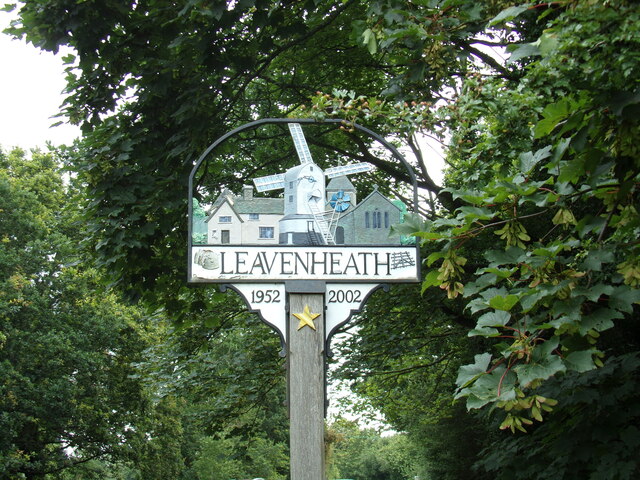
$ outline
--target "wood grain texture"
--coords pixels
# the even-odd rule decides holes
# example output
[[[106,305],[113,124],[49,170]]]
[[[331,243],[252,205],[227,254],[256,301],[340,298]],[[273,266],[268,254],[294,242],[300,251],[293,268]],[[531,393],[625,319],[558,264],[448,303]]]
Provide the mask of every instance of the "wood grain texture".
[[[289,293],[288,373],[290,430],[291,480],[325,480],[324,449],[325,362],[324,351],[324,294],[307,294]],[[298,330],[299,320],[292,313],[302,313],[307,305],[312,313],[322,314],[314,320],[316,331],[307,326]]]

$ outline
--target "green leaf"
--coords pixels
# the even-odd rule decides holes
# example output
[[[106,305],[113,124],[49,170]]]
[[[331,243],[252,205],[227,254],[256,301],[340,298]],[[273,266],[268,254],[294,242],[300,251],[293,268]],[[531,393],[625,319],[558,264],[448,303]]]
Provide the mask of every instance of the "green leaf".
[[[633,313],[633,305],[639,303],[640,303],[640,290],[629,287],[625,285],[615,287],[611,293],[609,300],[609,305],[613,308],[629,314]]]
[[[369,53],[373,55],[373,54],[377,53],[377,43],[375,34],[372,30],[368,28],[362,34],[363,40],[362,44],[366,46]]]
[[[624,317],[622,313],[616,310],[609,308],[602,307],[587,315],[582,317],[579,326],[579,333],[582,335],[587,335],[589,331],[594,330],[600,332],[614,327],[613,319],[620,319]]]
[[[558,40],[556,34],[549,31],[545,31],[541,36],[537,42],[541,56],[547,56],[556,50],[558,45]]]
[[[511,316],[508,312],[499,310],[485,313],[478,319],[477,326],[482,327],[490,326],[494,327],[498,326],[503,327],[508,323],[511,318]]]
[[[507,278],[513,275],[517,271],[517,267],[510,269],[501,269],[493,267],[487,267],[489,268],[482,269],[478,272],[486,273],[490,273],[497,277],[502,279]]]
[[[464,365],[459,368],[456,383],[460,388],[464,388],[486,373],[487,370],[492,357],[490,353],[484,353],[475,355],[473,364]]]
[[[429,287],[438,286],[442,283],[438,278],[439,274],[439,270],[431,270],[426,276],[424,282],[423,280],[421,292],[423,294]]]
[[[474,295],[480,291],[490,286],[495,285],[498,280],[498,275],[491,273],[487,273],[477,278],[474,282],[470,282],[465,285],[463,297],[468,297]]]
[[[519,167],[520,171],[524,174],[529,174],[537,164],[544,159],[549,157],[551,153],[552,146],[548,146],[534,152],[524,152],[519,155]]]
[[[467,336],[470,337],[476,336],[491,337],[495,337],[500,335],[500,333],[497,329],[489,327],[476,327],[468,332]]]
[[[469,223],[479,220],[486,220],[490,219],[494,217],[494,212],[488,208],[484,208],[468,206],[464,206],[457,209],[458,212],[463,216],[465,221]]]
[[[497,310],[501,310],[507,312],[511,310],[519,301],[519,297],[515,295],[510,294],[505,296],[496,296],[490,299],[489,304],[491,307]]]
[[[589,250],[586,256],[580,265],[580,269],[586,270],[601,271],[603,263],[611,263],[615,261],[614,253],[610,250],[604,249],[597,249],[595,250]]]
[[[582,373],[596,368],[596,367],[593,361],[593,350],[587,350],[585,351],[581,351],[573,352],[569,354],[565,357],[565,363],[568,369]]]
[[[532,56],[539,56],[541,53],[538,47],[535,43],[524,43],[526,44],[512,45],[507,49],[512,53],[507,61],[507,64],[510,64],[520,59]]]
[[[613,293],[614,287],[610,285],[599,283],[600,284],[595,284],[588,287],[586,286],[580,286],[575,288],[572,293],[572,296],[578,296],[582,295],[592,302],[598,302],[603,295],[608,296]]]
[[[541,362],[525,364],[516,366],[513,370],[517,374],[519,383],[525,387],[535,380],[544,380],[560,372],[566,371],[566,368],[561,358],[556,355],[552,355],[544,358]]]
[[[427,232],[431,231],[431,222],[425,221],[418,215],[413,213],[407,213],[403,216],[402,223],[398,224],[392,225],[392,229],[394,233],[402,235],[412,235],[418,232]]]
[[[496,266],[510,264],[518,264],[522,259],[525,254],[524,250],[518,247],[511,246],[505,250],[491,250],[487,251],[484,255],[487,260],[491,263],[491,266]]]
[[[537,123],[534,129],[534,138],[538,139],[547,135],[553,131],[560,122],[564,120],[573,113],[573,108],[572,103],[569,99],[563,98],[556,102],[550,104],[545,107],[542,113],[543,119]]]
[[[578,157],[570,161],[561,162],[560,167],[560,173],[558,177],[558,181],[563,182],[569,182],[576,183],[581,176],[585,174],[584,158]]]
[[[467,395],[467,409],[473,409],[479,408],[491,402],[512,400],[516,398],[515,385],[517,378],[513,371],[506,371],[505,366],[499,366],[490,373],[479,376],[476,381],[467,388],[461,391],[457,394],[456,398]]]
[[[427,266],[431,266],[434,262],[444,257],[445,256],[444,252],[433,252],[428,256],[426,260],[426,264]]]
[[[548,293],[543,290],[539,288],[531,289],[520,298],[520,302],[523,312],[526,313],[530,312],[538,302],[549,295]]]
[[[502,22],[506,22],[512,20],[521,14],[525,12],[530,8],[531,4],[526,4],[518,6],[512,6],[503,10],[499,14],[489,21],[487,26],[490,27]]]

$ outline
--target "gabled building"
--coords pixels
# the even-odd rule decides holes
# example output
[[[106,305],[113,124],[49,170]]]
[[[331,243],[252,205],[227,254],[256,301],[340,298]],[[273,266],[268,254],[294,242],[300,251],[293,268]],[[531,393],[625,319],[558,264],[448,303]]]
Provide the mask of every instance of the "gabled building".
[[[223,191],[221,195],[216,200],[206,221],[209,244],[241,244],[246,245],[277,244],[279,236],[279,222],[284,212],[284,202],[282,198],[258,198],[253,196],[253,186],[244,186],[242,196],[237,196],[227,190]]]
[[[403,216],[402,209],[380,193],[376,186],[370,194],[354,207],[345,211],[338,220],[336,231],[336,243],[350,245],[400,245],[400,235],[390,236],[390,229],[392,225],[401,223]]]

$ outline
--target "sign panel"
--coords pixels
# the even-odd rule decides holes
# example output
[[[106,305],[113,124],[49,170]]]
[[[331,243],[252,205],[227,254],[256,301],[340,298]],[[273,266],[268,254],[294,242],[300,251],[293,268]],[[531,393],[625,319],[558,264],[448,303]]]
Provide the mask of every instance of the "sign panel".
[[[286,292],[284,283],[262,283],[258,284],[248,283],[239,283],[227,286],[236,291],[243,297],[251,312],[258,313],[263,321],[271,327],[286,341]]]
[[[191,254],[189,282],[198,283],[274,282],[296,280],[316,280],[336,282],[373,282],[377,283],[396,282],[419,282],[419,271],[418,252],[416,246],[331,246],[315,247],[277,246],[273,247],[226,245],[193,245]]]

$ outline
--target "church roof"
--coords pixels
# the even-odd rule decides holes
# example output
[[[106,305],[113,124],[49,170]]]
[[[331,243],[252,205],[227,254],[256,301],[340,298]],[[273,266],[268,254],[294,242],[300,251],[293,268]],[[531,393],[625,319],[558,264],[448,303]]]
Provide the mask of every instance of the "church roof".
[[[326,187],[327,190],[332,190],[355,191],[355,187],[346,175],[342,175],[334,178],[330,180],[330,181]]]
[[[342,218],[353,214],[360,209],[366,210],[371,202],[380,199],[385,202],[389,204],[394,208],[398,210],[402,211],[402,208],[386,197],[375,187],[374,190],[366,197],[341,217]]]

